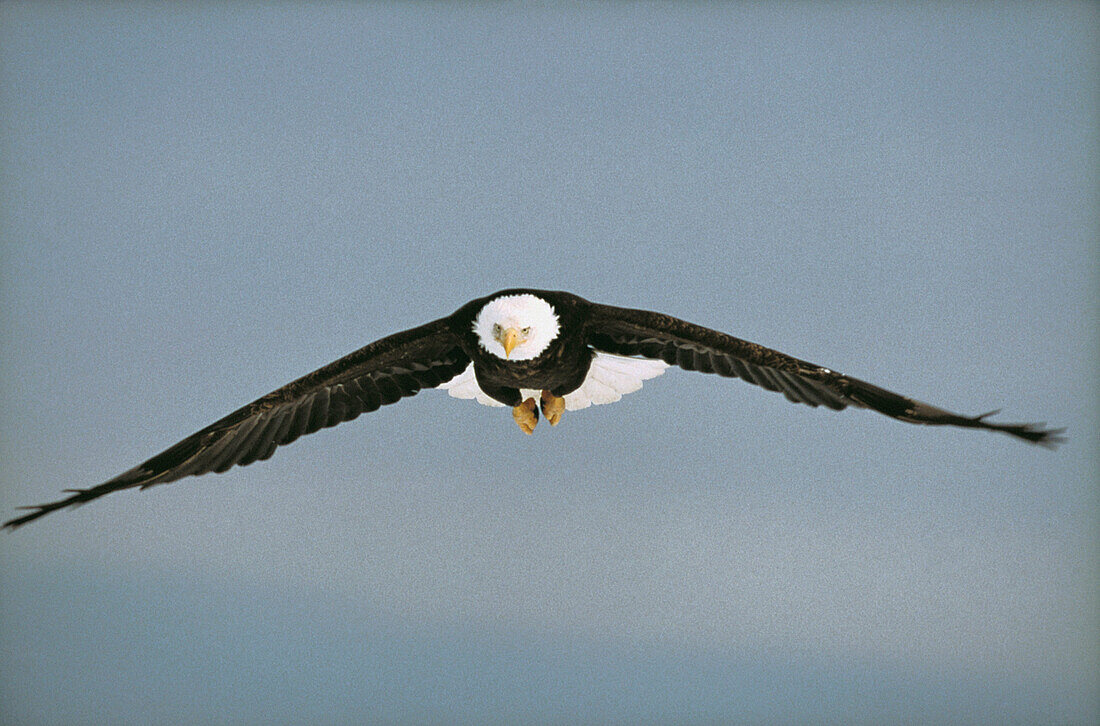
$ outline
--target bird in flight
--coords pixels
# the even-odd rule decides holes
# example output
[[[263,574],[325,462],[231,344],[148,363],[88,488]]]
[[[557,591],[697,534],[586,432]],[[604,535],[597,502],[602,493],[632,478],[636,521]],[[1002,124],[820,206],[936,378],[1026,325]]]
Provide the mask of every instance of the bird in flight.
[[[596,304],[566,292],[511,288],[472,301],[447,317],[380,339],[242,407],[129,470],[95,487],[67,490],[65,499],[23,508],[28,512],[3,524],[12,529],[59,509],[80,504],[118,490],[151,486],[268,459],[277,448],[320,429],[348,421],[427,388],[445,389],[453,396],[511,408],[516,425],[526,434],[532,434],[541,415],[556,426],[565,412],[617,401],[672,365],[688,370],[734,377],[784,395],[791,402],[840,410],[850,406],[867,408],[908,423],[946,425],[997,431],[1051,448],[1061,442],[1063,429],[1049,429],[1037,424],[1000,423],[987,420],[998,411],[975,416],[959,415],[777,351],[660,313]]]

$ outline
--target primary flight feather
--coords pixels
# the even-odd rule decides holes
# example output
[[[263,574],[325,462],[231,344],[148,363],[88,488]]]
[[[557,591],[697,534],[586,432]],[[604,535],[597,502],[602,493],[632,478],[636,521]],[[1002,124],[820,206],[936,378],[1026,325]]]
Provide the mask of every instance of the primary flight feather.
[[[30,511],[3,524],[15,528],[58,509],[80,504],[121,489],[156,485],[270,458],[276,449],[318,429],[333,426],[429,388],[443,388],[454,396],[511,408],[515,421],[525,433],[533,433],[540,411],[555,426],[565,411],[617,400],[669,366],[738,378],[784,395],[793,402],[839,410],[851,406],[868,408],[904,422],[994,430],[1051,448],[1062,440],[1061,431],[1036,425],[989,422],[993,412],[976,416],[959,415],[903,396],[783,353],[660,313],[596,304],[566,292],[514,289],[473,300],[449,316],[382,339],[271,392],[189,436],[141,464],[95,487],[66,490],[69,496],[54,502],[23,508]]]

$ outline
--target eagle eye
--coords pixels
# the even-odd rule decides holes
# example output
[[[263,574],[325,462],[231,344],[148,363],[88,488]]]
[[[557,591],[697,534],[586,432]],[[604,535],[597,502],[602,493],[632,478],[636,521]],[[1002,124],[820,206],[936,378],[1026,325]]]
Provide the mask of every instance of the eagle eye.
[[[528,326],[529,327],[524,327],[521,331],[522,335],[527,336],[531,333],[530,332],[531,328]]]

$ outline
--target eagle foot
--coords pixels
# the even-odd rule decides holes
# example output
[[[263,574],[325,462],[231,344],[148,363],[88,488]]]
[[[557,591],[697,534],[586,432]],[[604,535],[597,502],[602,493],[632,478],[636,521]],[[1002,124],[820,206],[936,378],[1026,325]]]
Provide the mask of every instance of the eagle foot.
[[[516,423],[525,434],[532,434],[538,421],[538,407],[534,398],[530,397],[517,406],[513,407],[513,416]]]
[[[556,426],[560,421],[565,409],[565,402],[564,398],[555,396],[548,390],[543,390],[541,394],[541,409],[543,414],[551,425]]]

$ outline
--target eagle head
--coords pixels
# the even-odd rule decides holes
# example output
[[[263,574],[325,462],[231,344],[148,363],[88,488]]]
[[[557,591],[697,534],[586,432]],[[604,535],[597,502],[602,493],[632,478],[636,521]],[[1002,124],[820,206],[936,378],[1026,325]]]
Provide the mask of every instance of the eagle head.
[[[533,294],[525,293],[497,297],[488,302],[480,311],[474,320],[474,330],[482,347],[491,354],[511,360],[528,360],[539,356],[558,335],[560,330],[558,317],[553,308],[548,302]]]

